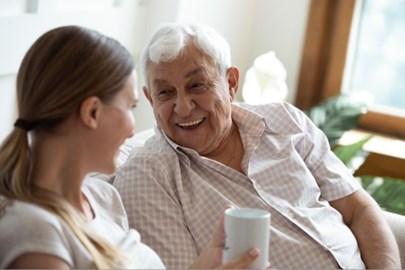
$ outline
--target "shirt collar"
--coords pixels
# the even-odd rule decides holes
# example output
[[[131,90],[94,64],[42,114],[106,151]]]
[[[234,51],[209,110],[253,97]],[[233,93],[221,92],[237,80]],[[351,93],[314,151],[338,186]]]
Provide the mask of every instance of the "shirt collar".
[[[251,136],[259,137],[263,134],[265,130],[269,130],[266,122],[264,117],[260,115],[255,112],[243,107],[243,104],[238,103],[234,103],[232,106],[232,118],[238,127],[240,132],[241,133],[245,133]]]

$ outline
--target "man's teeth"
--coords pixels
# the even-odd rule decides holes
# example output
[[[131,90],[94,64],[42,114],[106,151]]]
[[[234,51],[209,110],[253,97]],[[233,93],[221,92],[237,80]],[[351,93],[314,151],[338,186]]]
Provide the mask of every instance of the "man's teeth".
[[[186,127],[196,125],[202,122],[204,120],[202,119],[197,119],[199,120],[195,120],[188,122],[182,123],[178,123],[178,125],[182,127]]]

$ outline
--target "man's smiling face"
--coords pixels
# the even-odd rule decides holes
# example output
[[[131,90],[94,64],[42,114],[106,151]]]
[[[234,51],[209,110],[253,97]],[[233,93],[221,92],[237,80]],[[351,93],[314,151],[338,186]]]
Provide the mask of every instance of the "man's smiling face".
[[[170,138],[179,145],[194,149],[202,155],[207,155],[215,150],[229,132],[232,124],[231,113],[231,104],[236,94],[239,73],[231,67],[225,74],[221,74],[217,65],[212,59],[198,50],[194,45],[190,44],[183,51],[173,62],[148,63],[148,81],[149,89],[144,86],[144,93],[152,105],[157,123]]]

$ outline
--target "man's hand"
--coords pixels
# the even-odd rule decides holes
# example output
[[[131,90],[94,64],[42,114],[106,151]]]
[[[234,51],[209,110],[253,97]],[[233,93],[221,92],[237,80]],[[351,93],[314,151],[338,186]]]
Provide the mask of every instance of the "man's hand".
[[[225,235],[224,230],[224,217],[222,214],[218,223],[216,230],[211,241],[194,262],[189,268],[192,269],[242,269],[247,269],[260,254],[260,250],[256,248],[252,248],[246,251],[242,254],[235,260],[222,266],[222,256],[224,244],[224,239]]]

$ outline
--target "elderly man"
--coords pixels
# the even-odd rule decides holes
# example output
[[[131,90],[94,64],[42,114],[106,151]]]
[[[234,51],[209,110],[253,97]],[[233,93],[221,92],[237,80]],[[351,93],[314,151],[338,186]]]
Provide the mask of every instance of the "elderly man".
[[[271,213],[271,234],[269,258],[273,268],[295,268],[327,269],[334,268],[400,268],[398,248],[390,229],[383,219],[378,206],[359,185],[343,165],[330,150],[326,137],[301,111],[286,103],[277,103],[257,106],[233,104],[238,88],[239,70],[231,64],[229,44],[211,28],[195,25],[169,24],[159,27],[144,51],[142,63],[146,84],[143,91],[152,106],[157,123],[154,136],[147,141],[144,147],[135,150],[127,162],[117,170],[114,184],[121,193],[129,218],[130,224],[141,232],[144,242],[155,249],[169,268],[184,268],[192,262],[209,240],[217,220],[226,205],[266,209]]]

